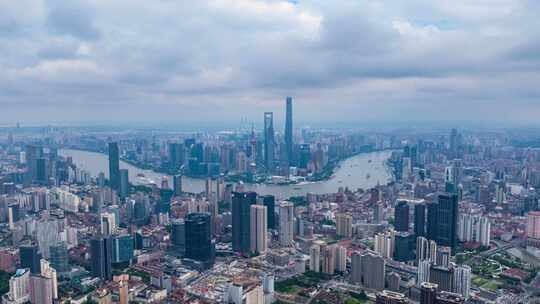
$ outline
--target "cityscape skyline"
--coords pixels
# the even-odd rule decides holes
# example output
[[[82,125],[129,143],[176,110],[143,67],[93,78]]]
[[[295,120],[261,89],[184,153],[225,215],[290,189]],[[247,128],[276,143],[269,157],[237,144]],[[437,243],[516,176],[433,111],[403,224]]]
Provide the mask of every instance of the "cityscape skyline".
[[[144,304],[165,303],[206,304],[473,304],[540,303],[540,42],[540,0],[381,1],[377,0],[159,0],[0,0],[0,304]]]

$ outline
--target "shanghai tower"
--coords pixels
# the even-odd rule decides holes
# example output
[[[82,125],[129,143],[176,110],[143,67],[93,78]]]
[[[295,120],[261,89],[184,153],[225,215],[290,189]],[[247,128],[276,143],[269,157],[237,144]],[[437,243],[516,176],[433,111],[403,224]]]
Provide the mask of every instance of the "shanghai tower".
[[[289,166],[292,164],[293,160],[293,133],[292,128],[293,130],[292,111],[292,96],[291,98],[290,96],[286,98],[286,112],[285,133],[285,137],[286,153],[287,159]]]

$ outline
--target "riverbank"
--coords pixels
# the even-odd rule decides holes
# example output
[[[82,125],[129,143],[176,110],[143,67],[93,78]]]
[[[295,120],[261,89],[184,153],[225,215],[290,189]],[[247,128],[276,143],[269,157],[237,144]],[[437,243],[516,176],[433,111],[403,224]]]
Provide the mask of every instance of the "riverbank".
[[[321,172],[316,173],[306,178],[301,184],[323,182],[332,178],[343,162],[349,159],[364,154],[391,151],[391,149],[374,149],[370,146],[363,147],[357,152],[343,158],[330,160],[328,164],[323,168]],[[186,174],[186,173],[180,171],[168,170],[161,167],[157,168],[150,165],[132,160],[128,158],[120,158],[121,161],[143,170],[147,170],[162,174],[165,176],[173,176],[179,174],[192,179],[201,179],[206,180],[210,176]],[[299,182],[289,181],[277,184],[270,181],[266,178],[259,178],[255,180],[236,175],[224,175],[223,177],[225,182],[230,183],[242,183],[248,185],[276,185],[283,186],[300,184]],[[107,153],[102,151],[88,150],[77,148],[70,148],[64,150],[72,150],[84,152],[97,153],[101,154],[106,157],[108,157]],[[386,169],[390,171],[390,166],[387,162]],[[393,175],[393,180],[395,180],[395,175],[392,171],[388,172]]]
[[[340,187],[355,190],[359,188],[368,189],[380,184],[386,184],[391,181],[392,177],[386,168],[386,162],[391,155],[391,151],[382,151],[380,152],[363,153],[344,160],[337,166],[333,175],[324,181],[304,183],[292,185],[252,184],[244,184],[245,191],[254,191],[262,195],[274,195],[279,199],[285,199],[296,196],[304,196],[308,193],[323,194],[337,192]],[[108,177],[108,156],[102,153],[79,150],[59,150],[60,155],[66,157],[70,156],[78,167],[88,171],[91,175],[96,176],[102,171]],[[141,175],[161,186],[161,181],[164,176],[169,179],[168,188],[172,187],[172,176],[159,173],[149,170],[144,170],[121,160],[120,169],[128,169],[130,182],[134,184],[144,184],[140,177]],[[205,191],[205,179],[200,179],[183,176],[182,181],[184,191],[194,193],[200,193]]]

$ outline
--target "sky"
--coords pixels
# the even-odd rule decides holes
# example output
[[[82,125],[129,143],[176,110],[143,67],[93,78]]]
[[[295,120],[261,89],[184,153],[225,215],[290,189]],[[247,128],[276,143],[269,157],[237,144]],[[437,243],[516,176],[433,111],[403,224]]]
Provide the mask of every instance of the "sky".
[[[303,0],[289,1],[267,0],[49,0],[0,0],[0,123],[23,122],[213,122],[237,122],[242,118],[262,122],[264,111],[273,111],[277,120],[284,116],[285,96],[293,96],[295,120],[307,122],[347,123],[404,122],[474,122],[490,124],[540,124],[540,0],[373,0]]]

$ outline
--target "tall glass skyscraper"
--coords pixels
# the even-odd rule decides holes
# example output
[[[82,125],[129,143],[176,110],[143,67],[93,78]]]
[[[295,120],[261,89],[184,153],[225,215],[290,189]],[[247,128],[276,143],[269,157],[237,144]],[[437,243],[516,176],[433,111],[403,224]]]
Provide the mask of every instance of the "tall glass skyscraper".
[[[293,102],[292,97],[287,97],[286,100],[286,113],[285,132],[285,136],[286,152],[288,164],[291,165],[293,162],[293,131],[292,102]]]
[[[103,280],[110,280],[112,277],[112,239],[109,237],[98,236],[91,240],[90,243],[91,265],[92,275],[99,278]]]
[[[264,157],[266,170],[271,173],[274,169],[275,147],[274,135],[273,118],[273,112],[265,112],[264,115]]]
[[[109,177],[111,188],[116,190],[120,190],[120,177],[119,156],[119,152],[118,145],[116,142],[112,142],[108,144],[109,150]]]
[[[233,251],[243,253],[248,253],[250,249],[250,207],[252,204],[256,204],[257,196],[256,192],[233,192],[232,197],[232,243]]]
[[[185,219],[185,247],[186,245],[185,257],[203,262],[213,262],[214,256],[214,252],[211,233],[211,219],[209,213],[189,213]]]

